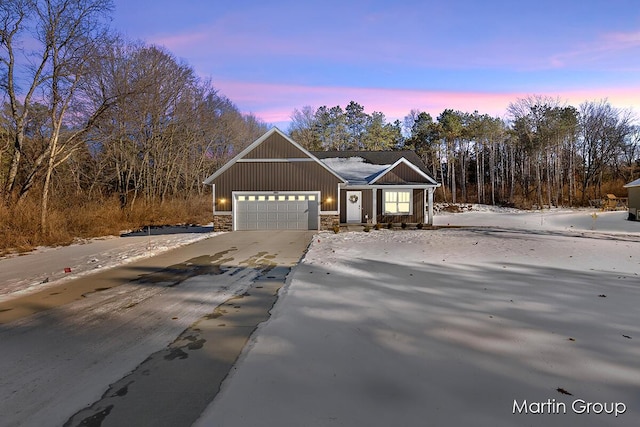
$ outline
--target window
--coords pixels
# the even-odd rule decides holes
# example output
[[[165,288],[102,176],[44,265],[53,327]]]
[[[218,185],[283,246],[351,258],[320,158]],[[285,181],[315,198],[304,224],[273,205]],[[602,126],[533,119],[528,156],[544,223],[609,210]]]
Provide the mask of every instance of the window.
[[[384,206],[384,214],[397,215],[408,215],[412,214],[412,190],[383,190]]]

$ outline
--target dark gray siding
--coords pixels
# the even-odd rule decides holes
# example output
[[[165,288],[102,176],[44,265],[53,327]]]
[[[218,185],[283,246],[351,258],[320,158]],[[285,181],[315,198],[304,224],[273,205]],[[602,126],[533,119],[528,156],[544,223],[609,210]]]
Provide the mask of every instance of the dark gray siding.
[[[628,188],[628,206],[633,208],[640,209],[640,187],[630,187],[632,188]]]
[[[337,188],[340,180],[316,162],[312,161],[296,162],[237,162],[213,181],[215,185],[215,211],[230,211],[232,191],[321,191],[321,211],[337,211]],[[328,203],[327,198],[333,199]],[[225,202],[221,203],[222,198]]]
[[[276,159],[299,158],[307,158],[309,156],[292,144],[281,135],[277,133],[274,133],[242,158],[246,159]]]
[[[377,197],[377,221],[381,223],[386,223],[390,222],[395,223],[416,223],[425,222],[424,211],[425,211],[424,198],[424,189],[413,189],[413,215],[383,215],[383,201],[382,196],[383,190],[379,189]]]
[[[395,184],[418,183],[431,183],[413,169],[404,163],[400,163],[394,168],[376,181],[376,183],[381,184]]]

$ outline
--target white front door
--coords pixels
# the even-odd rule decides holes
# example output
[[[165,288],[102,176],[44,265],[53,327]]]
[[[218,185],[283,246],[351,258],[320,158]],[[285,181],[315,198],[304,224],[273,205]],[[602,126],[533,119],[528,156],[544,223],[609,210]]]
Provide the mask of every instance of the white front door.
[[[346,223],[362,223],[362,191],[346,191]]]

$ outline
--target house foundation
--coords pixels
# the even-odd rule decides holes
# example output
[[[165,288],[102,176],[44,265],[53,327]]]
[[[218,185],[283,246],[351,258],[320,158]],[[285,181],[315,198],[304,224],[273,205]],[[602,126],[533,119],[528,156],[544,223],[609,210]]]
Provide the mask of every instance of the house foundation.
[[[213,227],[214,231],[233,231],[233,224],[232,215],[223,215],[217,214],[213,216]]]
[[[335,225],[339,226],[340,222],[340,218],[339,214],[334,214],[336,215],[321,215],[320,218],[320,229],[323,230],[332,230]]]

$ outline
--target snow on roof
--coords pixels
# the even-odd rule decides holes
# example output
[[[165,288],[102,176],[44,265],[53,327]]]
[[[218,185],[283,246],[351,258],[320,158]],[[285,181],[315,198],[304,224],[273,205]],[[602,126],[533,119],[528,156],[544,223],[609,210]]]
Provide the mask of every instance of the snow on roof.
[[[638,179],[629,183],[624,186],[625,188],[636,187],[640,187],[640,179]]]
[[[366,184],[391,165],[381,165],[368,163],[361,157],[350,157],[346,158],[336,157],[321,159],[323,163],[347,181],[350,185],[362,184]]]

